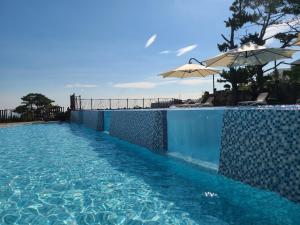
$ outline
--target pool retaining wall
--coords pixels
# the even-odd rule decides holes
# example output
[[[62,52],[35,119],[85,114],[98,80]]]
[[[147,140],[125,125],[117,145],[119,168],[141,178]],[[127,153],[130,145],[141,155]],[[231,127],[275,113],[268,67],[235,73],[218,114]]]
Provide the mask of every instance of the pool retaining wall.
[[[84,111],[72,111],[71,114],[71,119],[70,117],[71,122],[82,124],[88,127],[98,131],[103,131],[104,124],[103,119],[104,115],[103,111],[95,110],[86,110]]]
[[[218,169],[221,144],[221,139],[224,108],[206,108],[204,109],[187,109],[169,110],[167,111],[168,131],[168,153],[172,155],[183,159],[192,161],[195,163],[214,169]]]
[[[83,120],[82,116],[84,112],[85,111],[71,111],[70,121],[76,123],[81,124],[82,122],[82,118]]]
[[[278,109],[274,108],[262,108],[190,109],[180,110],[176,109],[162,110],[135,110],[71,111],[71,122],[81,123],[93,129],[107,132],[111,135],[126,141],[160,152],[166,152],[180,154],[190,161],[199,160],[214,166],[220,174],[235,180],[260,188],[274,191],[291,200],[300,203],[300,107]]]
[[[98,131],[103,131],[104,126],[103,121],[103,111],[99,111],[93,110],[95,111],[84,111],[83,114],[82,119],[82,123],[88,127],[94,129]]]
[[[167,132],[166,111],[162,110],[149,110],[145,111],[137,110],[126,110],[124,111],[111,111],[110,120],[110,126],[109,131],[110,135],[114,136],[127,141],[131,143],[139,145],[156,151],[165,152],[167,149]]]
[[[228,177],[251,185],[257,187],[277,192],[286,197],[294,201],[300,202],[300,110],[248,109],[230,109],[225,111],[223,120],[222,143],[219,173]]]

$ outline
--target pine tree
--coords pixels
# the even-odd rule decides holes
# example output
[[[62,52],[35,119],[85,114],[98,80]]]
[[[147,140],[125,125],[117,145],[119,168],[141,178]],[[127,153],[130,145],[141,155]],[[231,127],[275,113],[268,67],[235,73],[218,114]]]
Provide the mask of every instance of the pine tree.
[[[264,45],[269,38],[274,38],[279,40],[282,48],[289,47],[299,32],[299,28],[300,0],[236,0],[231,5],[230,10],[232,13],[231,17],[226,20],[225,23],[230,32],[228,37],[222,34],[224,42],[218,45],[219,50],[223,52],[237,47],[240,45],[250,42],[260,45]],[[249,82],[255,76],[256,85],[258,90],[256,91],[260,91],[264,88],[264,84],[266,80],[263,69],[265,65],[261,65],[244,68],[230,68],[229,71],[222,73],[219,82],[231,82],[233,98],[233,103],[236,103],[237,97],[238,85]],[[289,29],[281,32],[275,33],[273,36],[265,37],[268,28],[280,24],[284,24],[289,27]],[[238,32],[240,36],[236,36]]]

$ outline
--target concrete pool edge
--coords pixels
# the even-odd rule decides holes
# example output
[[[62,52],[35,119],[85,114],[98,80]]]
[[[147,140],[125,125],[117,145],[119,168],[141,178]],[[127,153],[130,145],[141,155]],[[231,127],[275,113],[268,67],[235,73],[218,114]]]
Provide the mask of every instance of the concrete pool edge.
[[[48,123],[45,121],[34,121],[30,122],[14,122],[4,123],[0,123],[0,129],[3,128],[16,127],[14,126],[28,125],[33,124]]]

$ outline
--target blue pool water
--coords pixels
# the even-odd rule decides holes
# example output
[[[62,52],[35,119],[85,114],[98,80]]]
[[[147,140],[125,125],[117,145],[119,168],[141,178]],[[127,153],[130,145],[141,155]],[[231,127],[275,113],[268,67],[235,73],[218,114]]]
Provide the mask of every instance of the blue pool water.
[[[300,224],[300,205],[291,202],[273,193],[256,189],[230,180],[209,171],[195,167],[169,157],[155,154],[145,149],[120,141],[102,133],[74,124],[50,123],[12,127],[0,129],[0,224],[149,224],[265,224]]]

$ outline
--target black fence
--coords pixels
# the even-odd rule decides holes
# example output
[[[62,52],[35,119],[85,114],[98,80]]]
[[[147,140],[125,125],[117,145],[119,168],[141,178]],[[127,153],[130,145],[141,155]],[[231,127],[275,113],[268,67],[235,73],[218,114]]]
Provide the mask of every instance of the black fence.
[[[85,99],[80,96],[71,95],[70,98],[71,105],[71,109],[76,110],[101,110],[108,109],[134,109],[157,108],[167,108],[174,104],[178,104],[182,102],[182,101],[177,99],[171,98],[148,98],[132,99],[126,98],[128,99],[92,99],[94,98],[89,99]]]
[[[21,119],[19,114],[18,114],[12,111],[14,110],[10,109],[3,109],[5,110],[0,110],[0,122],[6,122],[12,120],[13,120],[17,121]]]
[[[51,107],[53,108],[49,108],[40,110],[29,110],[20,114],[21,113],[17,113],[12,109],[8,109],[0,110],[0,123],[9,122],[18,122],[37,121],[44,121],[55,120],[58,116],[59,114],[64,112],[64,107]]]

